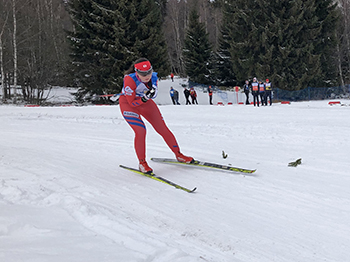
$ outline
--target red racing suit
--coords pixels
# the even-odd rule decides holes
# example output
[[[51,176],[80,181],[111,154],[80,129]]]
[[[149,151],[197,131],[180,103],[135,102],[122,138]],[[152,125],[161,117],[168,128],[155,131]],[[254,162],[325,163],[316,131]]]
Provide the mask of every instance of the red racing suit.
[[[134,141],[134,147],[139,160],[145,159],[146,155],[146,127],[141,116],[151,124],[157,133],[161,135],[168,146],[176,155],[180,152],[179,147],[175,137],[172,132],[168,129],[157,105],[153,100],[157,96],[158,90],[158,80],[157,73],[153,72],[152,77],[149,83],[142,83],[135,73],[132,73],[124,77],[124,82],[122,92],[122,94],[119,99],[120,110],[124,118],[133,130],[135,134]],[[154,97],[145,102],[141,100],[142,96],[149,90],[149,86],[153,87],[156,91]]]

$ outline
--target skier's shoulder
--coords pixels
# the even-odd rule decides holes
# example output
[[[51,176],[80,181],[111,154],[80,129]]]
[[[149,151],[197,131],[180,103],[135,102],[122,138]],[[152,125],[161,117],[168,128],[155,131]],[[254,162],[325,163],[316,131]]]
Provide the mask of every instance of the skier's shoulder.
[[[128,86],[134,88],[132,89],[136,89],[137,84],[136,86],[136,84],[137,80],[135,74],[127,74],[129,75],[125,75],[124,78],[124,86]]]

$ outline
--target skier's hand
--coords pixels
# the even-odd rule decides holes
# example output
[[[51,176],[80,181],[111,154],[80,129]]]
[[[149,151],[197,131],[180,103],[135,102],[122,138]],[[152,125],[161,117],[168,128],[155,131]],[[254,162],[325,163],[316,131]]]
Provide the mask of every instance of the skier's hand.
[[[155,91],[156,91],[153,87],[147,91],[141,99],[143,102],[147,102],[149,99],[153,98],[154,94],[155,96]]]

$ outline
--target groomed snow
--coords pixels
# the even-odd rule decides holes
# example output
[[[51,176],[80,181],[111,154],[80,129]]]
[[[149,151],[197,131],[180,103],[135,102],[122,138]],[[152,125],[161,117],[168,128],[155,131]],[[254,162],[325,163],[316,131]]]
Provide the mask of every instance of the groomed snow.
[[[189,188],[197,187],[197,192],[191,194],[120,168],[119,164],[138,167],[133,147],[133,132],[122,117],[118,106],[46,107],[0,106],[0,261],[13,262],[146,262],[321,262],[342,262],[350,260],[350,182],[349,167],[350,101],[342,100],[342,105],[329,106],[327,101],[302,102],[261,107],[239,105],[209,106],[207,95],[200,93],[198,99],[199,105],[184,105],[183,94],[180,98],[181,106],[170,105],[169,88],[173,83],[166,80],[160,82],[160,95],[157,99],[166,122],[175,135],[183,152],[197,159],[247,168],[258,168],[253,176],[149,162],[156,174]],[[174,157],[162,139],[147,123],[147,157]],[[288,163],[302,157],[302,165],[288,168]],[[222,151],[229,155],[223,160]]]

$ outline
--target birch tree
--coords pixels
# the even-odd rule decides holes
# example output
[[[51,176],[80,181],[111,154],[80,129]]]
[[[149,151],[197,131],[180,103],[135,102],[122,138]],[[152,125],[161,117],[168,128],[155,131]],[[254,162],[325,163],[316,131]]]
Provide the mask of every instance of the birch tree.
[[[184,31],[185,13],[183,12],[185,3],[184,1],[173,0],[169,0],[167,4],[166,14],[165,20],[165,24],[164,28],[170,29],[165,31],[165,35],[168,43],[168,50],[172,71],[173,72],[180,75],[184,75],[185,70],[183,56],[182,51],[183,47],[184,35]]]
[[[16,7],[16,0],[12,0],[12,4],[13,22],[13,66],[14,64],[13,71],[13,86],[14,90],[13,91],[14,98],[13,100],[15,104],[17,100],[17,61],[17,26]]]
[[[0,81],[1,86],[0,91],[0,96],[2,93],[2,100],[5,101],[7,96],[7,90],[5,84],[5,79],[4,58],[4,35],[5,31],[8,21],[9,14],[8,10],[5,5],[6,1],[7,0],[3,0],[1,1],[0,2],[0,10],[3,10],[0,14],[0,76],[1,74]]]

